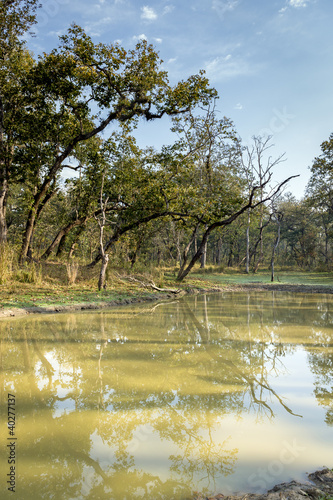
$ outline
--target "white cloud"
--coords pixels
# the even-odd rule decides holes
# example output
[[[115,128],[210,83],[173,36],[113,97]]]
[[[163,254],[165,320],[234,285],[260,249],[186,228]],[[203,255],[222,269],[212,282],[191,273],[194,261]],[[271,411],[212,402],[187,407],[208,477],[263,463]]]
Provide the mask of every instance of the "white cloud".
[[[162,14],[163,12],[163,15],[171,13],[174,9],[175,8],[174,6],[170,4],[171,5],[166,5],[164,8]]]
[[[216,11],[217,12],[219,16],[223,17],[226,13],[231,11],[235,9],[238,4],[238,0],[213,0],[212,3],[212,9]]]
[[[281,14],[283,14],[287,9],[287,7],[284,7],[280,9],[279,12]]]
[[[239,59],[230,58],[227,56],[218,56],[210,61],[206,62],[205,67],[206,72],[209,79],[213,81],[220,81],[243,75],[247,75],[252,73],[254,69],[253,65],[250,66],[245,60]]]
[[[173,63],[178,59],[176,58],[170,58],[167,62],[167,64],[169,64]]]
[[[292,7],[298,8],[301,7],[306,7],[309,2],[309,0],[289,0],[289,5]]]
[[[144,40],[148,41],[147,40],[147,36],[144,34],[139,34],[141,35],[134,36],[133,35],[132,40],[136,42]]]
[[[235,107],[233,108],[237,110],[242,110],[243,109],[243,105],[241,103],[237,103]]]
[[[86,24],[84,28],[89,35],[92,36],[101,36],[101,35],[105,29],[106,26],[112,23],[112,18],[110,17],[104,17],[98,21]]]
[[[143,19],[148,21],[152,21],[157,19],[157,15],[153,8],[152,8],[148,6],[143,6],[141,9],[142,12],[141,17]]]
[[[154,38],[154,41],[157,43],[162,43],[163,40],[160,38]]]

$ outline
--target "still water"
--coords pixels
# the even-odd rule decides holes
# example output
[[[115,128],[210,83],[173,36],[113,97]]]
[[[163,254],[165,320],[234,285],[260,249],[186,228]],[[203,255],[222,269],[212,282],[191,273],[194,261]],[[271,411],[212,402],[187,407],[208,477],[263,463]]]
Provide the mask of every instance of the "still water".
[[[0,321],[1,444],[0,467],[1,473],[0,498],[16,498],[20,500],[119,499],[189,499],[194,491],[209,493],[260,492],[280,482],[305,479],[305,474],[323,466],[333,466],[333,297],[326,295],[307,295],[278,292],[229,293],[192,296],[162,304],[121,307],[108,311],[40,316]],[[14,447],[15,468],[15,494],[8,491],[10,443]],[[8,393],[15,397],[15,427],[9,436],[7,409]]]

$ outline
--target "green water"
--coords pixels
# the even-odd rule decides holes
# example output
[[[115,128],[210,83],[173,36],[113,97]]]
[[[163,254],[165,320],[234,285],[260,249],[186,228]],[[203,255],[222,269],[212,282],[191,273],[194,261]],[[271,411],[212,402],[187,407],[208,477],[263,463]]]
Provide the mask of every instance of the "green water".
[[[0,364],[1,406],[0,497],[20,500],[55,499],[187,499],[197,490],[209,494],[239,492],[261,492],[280,482],[306,478],[305,474],[323,466],[333,466],[333,297],[326,295],[306,295],[277,292],[242,293],[238,292],[190,297],[163,304],[125,307],[99,312],[37,316],[0,322]],[[8,394],[15,396],[15,427],[10,437],[8,426]],[[8,491],[7,475],[10,471],[9,457],[15,459],[15,493]]]

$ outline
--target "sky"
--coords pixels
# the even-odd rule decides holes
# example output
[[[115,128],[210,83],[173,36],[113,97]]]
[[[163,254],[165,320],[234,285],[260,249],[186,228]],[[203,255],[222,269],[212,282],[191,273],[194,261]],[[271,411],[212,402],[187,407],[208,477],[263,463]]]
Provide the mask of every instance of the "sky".
[[[291,181],[288,189],[298,198],[302,197],[310,175],[309,167],[315,157],[321,153],[320,145],[333,131],[333,27],[333,0],[327,0],[154,0],[150,1],[118,0],[44,0],[38,14],[38,24],[34,29],[36,36],[28,41],[29,48],[36,54],[50,50],[58,45],[58,37],[66,32],[72,22],[80,24],[95,42],[112,43],[117,41],[126,48],[133,48],[138,40],[143,38],[154,45],[163,61],[163,66],[168,72],[172,84],[203,69],[220,96],[216,107],[221,117],[226,116],[232,120],[245,146],[250,144],[253,136],[273,135],[270,153],[273,159],[285,152],[285,161],[277,166],[274,177],[278,182],[292,175],[301,176]],[[141,123],[137,132],[139,146],[153,145],[157,148],[174,139],[169,130],[170,122]]]

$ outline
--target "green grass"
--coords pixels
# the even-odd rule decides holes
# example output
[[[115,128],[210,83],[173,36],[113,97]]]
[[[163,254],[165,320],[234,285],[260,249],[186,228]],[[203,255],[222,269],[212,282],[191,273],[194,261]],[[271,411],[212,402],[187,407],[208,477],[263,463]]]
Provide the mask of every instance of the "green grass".
[[[275,272],[275,284],[288,284],[299,285],[322,286],[333,286],[333,273],[322,272],[322,273],[295,272],[289,271]],[[191,274],[192,278],[203,279],[212,283],[224,285],[231,284],[243,284],[260,283],[267,284],[271,283],[271,277],[270,272],[261,272],[254,274],[252,273],[248,274],[234,273],[230,274],[226,273],[220,274],[205,274],[203,278],[202,274],[196,273]]]

